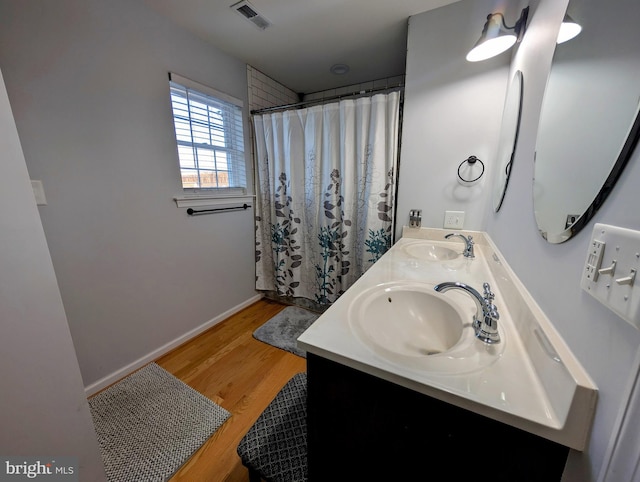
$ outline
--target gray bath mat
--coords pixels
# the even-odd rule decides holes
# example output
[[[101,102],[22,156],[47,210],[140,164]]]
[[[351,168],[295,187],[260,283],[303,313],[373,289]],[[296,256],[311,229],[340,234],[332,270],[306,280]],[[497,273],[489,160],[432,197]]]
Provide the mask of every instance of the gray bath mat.
[[[276,315],[256,330],[254,331],[253,336],[258,340],[300,356],[306,358],[306,352],[298,348],[296,344],[297,339],[320,315],[298,307],[289,306]]]
[[[120,482],[164,481],[170,478],[186,461],[230,416],[229,412],[179,380],[156,364],[151,363],[90,399],[89,403],[108,480]]]

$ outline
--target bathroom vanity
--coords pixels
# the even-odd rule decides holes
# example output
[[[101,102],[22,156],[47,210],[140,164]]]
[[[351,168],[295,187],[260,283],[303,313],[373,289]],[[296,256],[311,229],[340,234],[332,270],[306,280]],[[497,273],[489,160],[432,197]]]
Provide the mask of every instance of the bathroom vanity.
[[[560,480],[569,449],[584,450],[587,445],[597,398],[597,389],[554,328],[507,265],[488,236],[482,232],[463,233],[473,235],[475,258],[462,257],[464,243],[444,236],[451,231],[406,227],[402,238],[297,340],[300,347],[307,351],[308,387],[308,450],[309,480],[464,480],[479,477],[508,481],[543,481]],[[477,338],[471,322],[480,305],[464,290],[434,291],[436,284],[452,281],[462,283],[482,292],[483,283],[489,283],[498,313],[499,343],[488,344]]]
[[[313,354],[308,353],[308,457],[310,481],[459,481],[486,480],[510,482],[536,481],[541,482],[560,481],[569,448],[562,445],[437,399]]]

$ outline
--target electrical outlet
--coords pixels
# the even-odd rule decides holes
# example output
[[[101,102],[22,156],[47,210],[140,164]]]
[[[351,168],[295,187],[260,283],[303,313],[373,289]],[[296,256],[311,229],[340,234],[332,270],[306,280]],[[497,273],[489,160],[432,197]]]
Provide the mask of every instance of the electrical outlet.
[[[446,211],[444,221],[444,228],[449,229],[463,229],[465,213],[464,211]]]
[[[567,229],[571,226],[577,221],[580,216],[581,215],[573,214],[568,214],[566,220],[565,225],[565,229]]]

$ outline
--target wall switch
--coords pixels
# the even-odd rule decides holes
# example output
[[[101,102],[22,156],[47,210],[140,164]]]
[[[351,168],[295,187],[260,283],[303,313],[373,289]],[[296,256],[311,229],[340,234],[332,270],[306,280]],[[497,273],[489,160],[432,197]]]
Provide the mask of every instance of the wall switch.
[[[636,281],[636,274],[640,269],[640,232],[624,228],[599,223],[594,226],[581,281],[581,288],[632,325],[640,330],[640,279]]]
[[[32,190],[33,190],[37,205],[47,205],[47,203],[43,187],[42,181],[38,180],[31,180]]]
[[[465,213],[464,211],[446,211],[444,221],[444,228],[451,229],[463,229]]]

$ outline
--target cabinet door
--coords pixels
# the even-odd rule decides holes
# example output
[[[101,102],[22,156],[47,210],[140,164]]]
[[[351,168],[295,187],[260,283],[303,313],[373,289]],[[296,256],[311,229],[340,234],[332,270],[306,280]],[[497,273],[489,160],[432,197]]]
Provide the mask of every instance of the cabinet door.
[[[495,481],[535,481],[546,482],[560,480],[569,449],[556,443],[443,402],[312,354],[308,354],[308,452],[310,481],[416,481],[427,480],[442,481],[473,480],[480,476]]]

